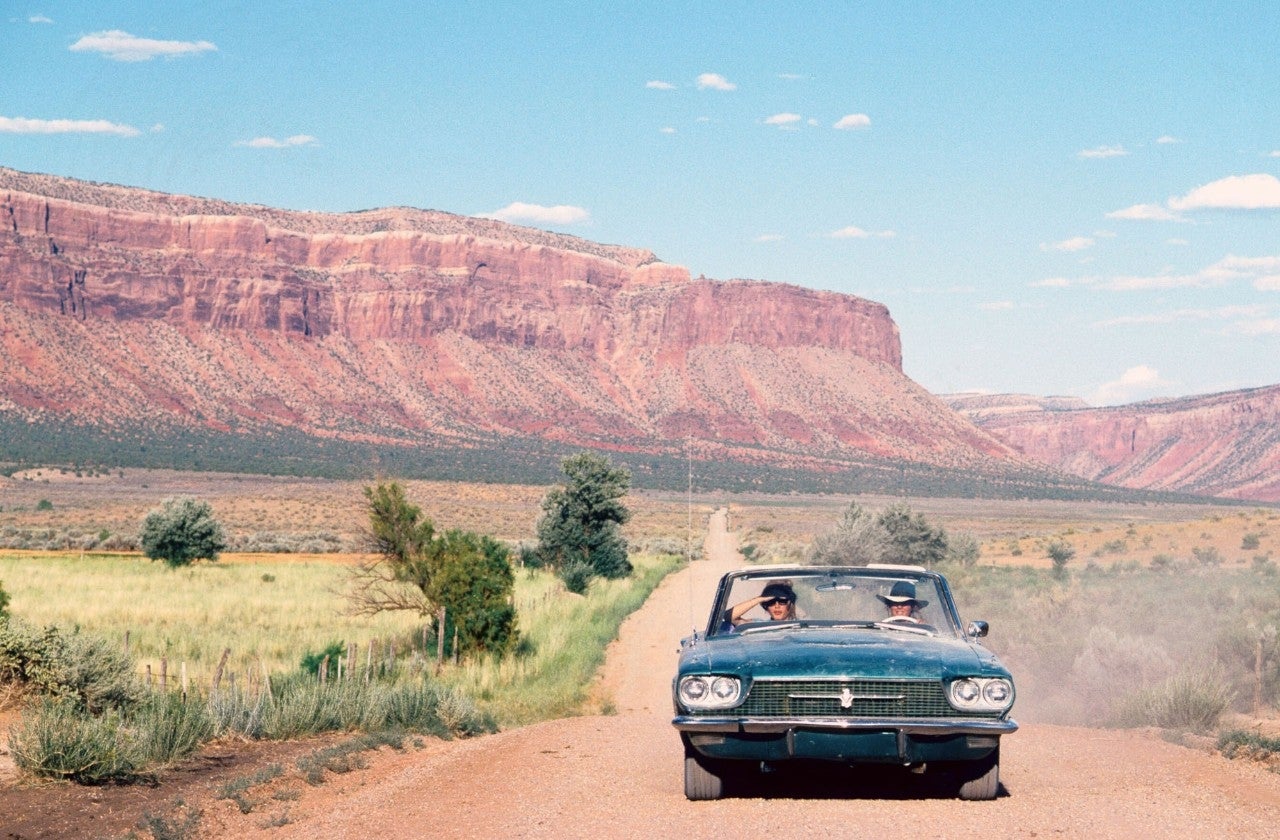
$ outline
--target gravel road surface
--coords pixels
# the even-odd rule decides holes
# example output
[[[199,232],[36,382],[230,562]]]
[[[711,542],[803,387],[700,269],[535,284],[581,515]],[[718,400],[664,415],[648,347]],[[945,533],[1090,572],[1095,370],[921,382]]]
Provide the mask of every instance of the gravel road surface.
[[[818,783],[789,778],[740,798],[692,803],[683,797],[681,745],[671,725],[670,683],[680,638],[703,620],[717,577],[741,561],[722,513],[712,516],[706,544],[708,558],[669,578],[625,625],[609,653],[600,688],[612,694],[618,714],[551,721],[470,741],[441,743],[399,754],[385,749],[371,759],[369,767],[307,790],[287,808],[287,824],[265,827],[262,813],[241,815],[226,801],[206,811],[201,836],[389,840],[396,838],[735,838],[753,834],[769,837],[1053,838],[1280,837],[1280,776],[1256,766],[1165,742],[1152,732],[1085,729],[1029,724],[1002,742],[1002,795],[993,802],[968,802],[934,797],[908,779],[833,774]]]

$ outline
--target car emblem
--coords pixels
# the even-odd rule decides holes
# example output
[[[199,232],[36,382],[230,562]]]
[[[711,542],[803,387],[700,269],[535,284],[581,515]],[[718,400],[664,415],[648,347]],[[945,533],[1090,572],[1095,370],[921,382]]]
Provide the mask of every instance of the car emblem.
[[[855,696],[849,688],[846,686],[842,688],[839,698],[841,709],[851,709],[855,698]]]

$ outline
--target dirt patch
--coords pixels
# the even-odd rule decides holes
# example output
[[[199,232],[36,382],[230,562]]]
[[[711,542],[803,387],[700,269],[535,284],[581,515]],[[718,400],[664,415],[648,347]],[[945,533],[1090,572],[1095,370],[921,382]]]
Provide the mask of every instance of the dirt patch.
[[[58,782],[0,780],[0,838],[7,840],[98,840],[124,836],[134,830],[143,838],[151,835],[140,826],[143,815],[181,816],[189,805],[203,810],[218,801],[219,791],[224,785],[278,763],[297,779],[297,759],[349,736],[331,735],[307,740],[287,742],[261,742],[229,741],[210,744],[195,757],[161,772],[152,782],[87,786]]]

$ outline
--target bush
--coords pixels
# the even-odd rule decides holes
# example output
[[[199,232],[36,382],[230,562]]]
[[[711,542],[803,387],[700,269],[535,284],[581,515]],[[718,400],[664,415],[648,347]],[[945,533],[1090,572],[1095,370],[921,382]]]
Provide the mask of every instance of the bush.
[[[1046,547],[1046,554],[1052,563],[1055,576],[1060,577],[1064,574],[1066,565],[1075,555],[1076,551],[1070,544],[1060,539],[1054,539]]]
[[[122,724],[120,714],[114,711],[100,716],[90,715],[69,700],[46,698],[40,705],[24,714],[22,721],[11,730],[9,748],[15,763],[21,770],[42,778],[62,779],[85,784],[95,784],[134,779],[143,765],[143,755],[139,744]]]
[[[133,661],[116,646],[100,638],[77,634],[67,635],[54,626],[37,632],[11,619],[0,624],[0,685],[10,684],[18,690],[68,700],[78,707],[92,713],[130,707],[139,701],[142,689],[136,675]]]
[[[563,583],[568,591],[580,595],[585,594],[594,575],[593,569],[586,561],[574,559],[563,564],[557,571],[557,575]]]
[[[1242,538],[1241,550],[1257,550],[1260,545],[1260,534],[1256,533],[1247,533]]]
[[[10,599],[8,595],[4,590],[2,581],[0,581],[0,622],[3,622],[8,616],[8,606],[10,602]]]
[[[1170,678],[1160,685],[1136,693],[1121,704],[1116,719],[1122,726],[1150,726],[1201,733],[1210,732],[1216,728],[1222,715],[1230,705],[1233,695],[1221,668],[1214,667],[1202,672],[1185,671]]]
[[[313,677],[317,677],[321,666],[327,658],[329,660],[328,673],[336,676],[337,668],[337,661],[341,658],[346,656],[347,650],[345,642],[341,641],[333,641],[320,651],[309,651],[300,659],[300,668],[302,672]]]
[[[172,568],[188,565],[198,559],[216,560],[227,544],[222,527],[213,517],[210,504],[184,497],[165,500],[161,508],[151,511],[144,520],[140,540],[145,555],[153,560],[162,560]]]
[[[973,534],[962,532],[948,537],[946,554],[945,558],[946,562],[966,567],[977,565],[981,552],[980,543]]]

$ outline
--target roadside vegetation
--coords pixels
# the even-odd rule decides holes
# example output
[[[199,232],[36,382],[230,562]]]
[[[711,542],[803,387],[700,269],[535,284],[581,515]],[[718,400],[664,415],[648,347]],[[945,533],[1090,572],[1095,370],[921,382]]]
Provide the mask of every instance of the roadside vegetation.
[[[149,514],[144,533],[162,567],[134,555],[0,555],[0,575],[14,594],[15,616],[6,616],[0,602],[0,705],[24,705],[22,720],[9,732],[9,748],[18,767],[31,775],[89,783],[145,779],[214,738],[291,739],[331,731],[467,736],[510,724],[607,709],[607,703],[591,694],[592,678],[622,621],[683,558],[669,553],[626,554],[626,542],[609,530],[612,571],[582,594],[570,592],[552,568],[514,568],[508,546],[484,535],[458,530],[440,532],[395,482],[364,488],[374,560],[354,565],[315,561],[192,564],[193,559],[216,560],[223,532],[208,505],[189,499],[172,500]],[[578,490],[591,495],[596,480],[616,480],[607,469],[581,477]],[[630,512],[614,497],[612,518],[629,518]],[[616,482],[602,492],[613,499]]]

